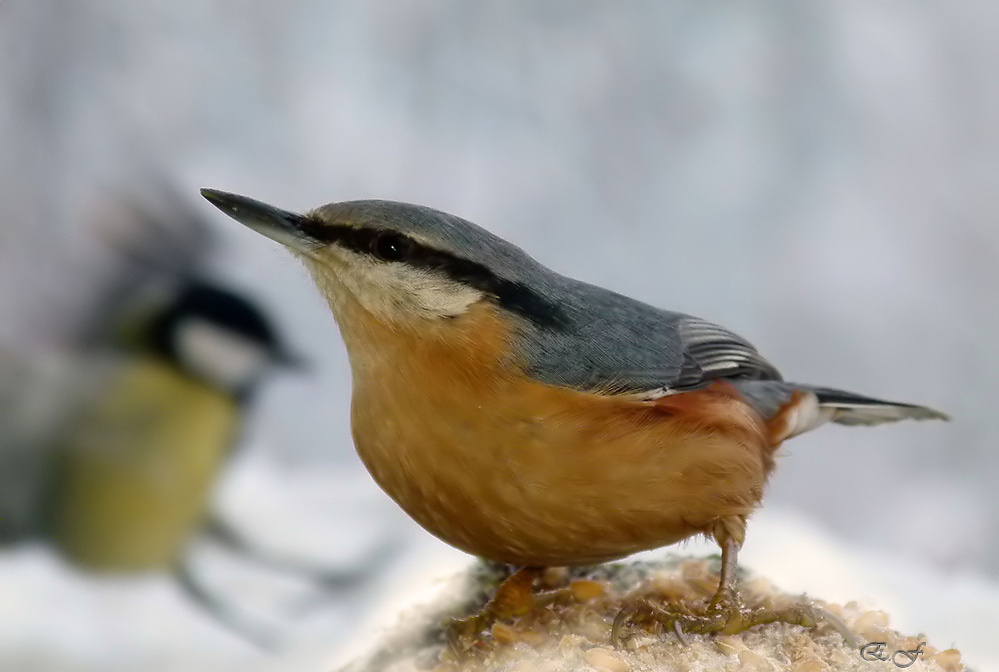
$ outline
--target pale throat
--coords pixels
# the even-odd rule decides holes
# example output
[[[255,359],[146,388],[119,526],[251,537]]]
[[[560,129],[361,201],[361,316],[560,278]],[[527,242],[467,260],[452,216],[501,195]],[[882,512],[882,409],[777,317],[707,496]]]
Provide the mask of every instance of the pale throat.
[[[358,271],[352,259],[317,259],[304,257],[305,264],[333,313],[349,355],[356,385],[372,377],[396,380],[418,378],[426,367],[456,367],[464,372],[485,370],[494,366],[496,357],[509,358],[509,330],[498,317],[497,310],[480,291],[450,282],[454,287],[423,287],[414,295],[409,291],[396,292],[394,300],[371,290],[370,276]],[[437,290],[436,296],[427,296]]]
[[[402,325],[411,323],[419,329],[421,321],[455,317],[467,312],[472,305],[482,300],[484,296],[480,290],[455,281],[436,271],[412,267],[399,263],[384,263],[346,250],[331,249],[321,252],[319,257],[305,256],[306,265],[336,315],[340,315],[353,301],[378,319]]]

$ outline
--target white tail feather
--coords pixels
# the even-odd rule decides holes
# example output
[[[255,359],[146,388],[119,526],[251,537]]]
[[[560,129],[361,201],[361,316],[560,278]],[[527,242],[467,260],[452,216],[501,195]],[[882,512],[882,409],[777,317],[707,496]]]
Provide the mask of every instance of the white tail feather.
[[[874,404],[834,402],[824,403],[820,402],[820,406],[834,410],[832,420],[838,424],[849,425],[874,425],[907,419],[924,420],[932,419],[949,420],[949,416],[932,408],[910,405]]]

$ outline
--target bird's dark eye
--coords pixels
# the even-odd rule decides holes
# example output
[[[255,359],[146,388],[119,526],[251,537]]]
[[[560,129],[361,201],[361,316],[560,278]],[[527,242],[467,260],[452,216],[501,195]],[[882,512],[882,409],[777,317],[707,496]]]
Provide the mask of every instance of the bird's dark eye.
[[[398,261],[404,259],[408,254],[411,248],[412,242],[407,238],[399,234],[388,232],[381,232],[374,237],[371,243],[371,250],[374,255],[380,259],[386,261]]]

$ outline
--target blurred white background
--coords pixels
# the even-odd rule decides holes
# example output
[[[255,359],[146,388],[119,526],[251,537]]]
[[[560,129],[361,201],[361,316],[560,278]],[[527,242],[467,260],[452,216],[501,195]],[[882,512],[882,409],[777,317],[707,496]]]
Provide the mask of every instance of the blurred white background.
[[[292,210],[361,197],[418,202],[459,214],[517,243],[560,272],[724,324],[752,340],[790,379],[935,406],[954,415],[952,424],[911,423],[874,429],[830,428],[790,441],[770,488],[766,506],[795,512],[832,538],[957,577],[999,581],[999,414],[989,406],[999,397],[999,225],[999,60],[999,4],[985,0],[943,5],[890,0],[630,3],[288,0],[282,3],[188,0],[56,2],[1,0],[0,16],[0,345],[16,348],[61,340],[93,299],[102,259],[83,224],[102,188],[127,189],[148,165],[167,175],[224,237],[216,273],[259,296],[315,370],[308,377],[277,379],[257,405],[248,457],[277,471],[267,495],[285,514],[259,517],[307,539],[322,524],[325,545],[349,555],[358,521],[342,497],[318,501],[289,474],[329,474],[331,490],[349,484],[351,496],[373,511],[370,525],[422,549],[438,544],[402,517],[369,479],[352,450],[348,424],[349,368],[334,323],[298,264],[275,245],[223,218],[196,195],[202,185],[247,194]],[[34,550],[0,562],[0,585],[57,586],[64,568]],[[0,659],[29,660],[27,633],[0,639]],[[181,646],[152,627],[139,657]],[[340,619],[329,645],[349,637],[349,619]],[[117,643],[90,643],[113,660]]]

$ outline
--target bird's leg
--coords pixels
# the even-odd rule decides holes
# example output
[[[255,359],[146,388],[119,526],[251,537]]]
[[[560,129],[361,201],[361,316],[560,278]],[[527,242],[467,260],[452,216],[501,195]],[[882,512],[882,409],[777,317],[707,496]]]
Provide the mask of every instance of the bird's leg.
[[[181,590],[190,598],[195,605],[202,609],[224,626],[264,650],[273,651],[279,643],[275,632],[255,622],[210,588],[199,578],[187,558],[184,558],[173,567],[173,576]]]
[[[612,640],[616,645],[622,641],[622,627],[628,622],[639,622],[644,625],[650,624],[666,633],[675,632],[682,640],[684,634],[736,634],[762,624],[780,622],[808,627],[815,627],[820,620],[828,621],[850,642],[853,636],[838,619],[806,600],[784,607],[746,607],[738,596],[735,584],[738,551],[745,534],[745,518],[732,517],[721,520],[714,529],[714,536],[723,550],[719,586],[705,610],[689,610],[682,607],[662,607],[646,602],[627,607],[618,614],[612,630]]]
[[[462,654],[474,645],[481,632],[495,623],[530,613],[535,605],[533,586],[535,580],[541,576],[543,569],[539,567],[525,567],[517,571],[501,583],[491,600],[477,613],[465,618],[452,620],[447,627],[448,644],[455,653]]]
[[[735,587],[735,580],[738,552],[745,535],[745,519],[739,518],[739,522],[733,531],[730,526],[720,522],[715,529],[714,536],[722,551],[719,585],[708,606],[708,611],[723,612],[731,612],[736,611],[741,607]],[[733,532],[739,534],[737,538]]]
[[[691,623],[686,630],[690,632],[736,634],[759,625],[778,622],[814,628],[824,616],[828,620],[833,616],[806,600],[780,608],[771,606],[747,607],[742,603],[735,586],[735,579],[738,552],[745,537],[745,517],[725,518],[715,527],[714,535],[722,550],[722,559],[719,585],[707,608],[704,620]],[[838,623],[832,624],[843,632]],[[843,634],[849,641],[852,637]]]
[[[313,584],[317,589],[316,593],[292,606],[290,612],[301,612],[321,603],[320,598],[338,595],[362,585],[383,568],[385,564],[396,557],[397,543],[391,540],[384,543],[371,554],[370,559],[358,564],[356,568],[346,568],[326,567],[320,564],[287,556],[259,545],[248,538],[234,526],[216,513],[209,513],[201,531],[206,538],[259,565],[300,578]]]

